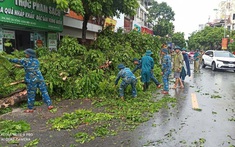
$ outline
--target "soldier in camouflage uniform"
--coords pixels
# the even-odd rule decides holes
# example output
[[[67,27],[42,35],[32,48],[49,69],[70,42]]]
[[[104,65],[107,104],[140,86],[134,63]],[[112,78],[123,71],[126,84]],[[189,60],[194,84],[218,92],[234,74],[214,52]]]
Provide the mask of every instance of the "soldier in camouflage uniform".
[[[117,85],[119,80],[121,79],[119,78],[122,78],[122,82],[121,82],[119,90],[120,97],[123,101],[124,99],[124,91],[129,84],[131,85],[132,89],[132,95],[133,97],[137,97],[137,93],[136,86],[137,80],[135,76],[131,71],[130,69],[125,67],[123,64],[119,64],[118,67],[119,71],[120,70],[115,81],[115,86]]]
[[[34,50],[32,49],[27,49],[23,52],[26,54],[26,58],[20,59],[9,59],[10,62],[22,65],[26,73],[25,76],[25,82],[27,85],[27,90],[28,106],[28,110],[23,111],[27,113],[32,113],[34,105],[36,93],[37,88],[39,88],[42,94],[43,100],[47,105],[49,110],[53,108],[51,100],[47,91],[46,85],[43,77],[40,71],[39,66],[40,64],[37,58],[36,59],[36,54]]]
[[[171,58],[169,54],[168,56],[168,49],[165,48],[161,50],[162,58],[161,65],[162,63],[162,69],[163,81],[164,85],[162,93],[165,94],[169,94],[169,76],[171,73]]]

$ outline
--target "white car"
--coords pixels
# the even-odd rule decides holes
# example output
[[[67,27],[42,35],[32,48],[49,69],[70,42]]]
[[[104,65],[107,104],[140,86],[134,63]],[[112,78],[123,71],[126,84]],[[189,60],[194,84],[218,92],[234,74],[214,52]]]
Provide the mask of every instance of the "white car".
[[[208,50],[203,54],[202,59],[202,67],[205,68],[207,66],[211,66],[211,68],[214,72],[217,69],[234,70],[235,73],[235,56],[231,53],[229,51],[217,50]]]

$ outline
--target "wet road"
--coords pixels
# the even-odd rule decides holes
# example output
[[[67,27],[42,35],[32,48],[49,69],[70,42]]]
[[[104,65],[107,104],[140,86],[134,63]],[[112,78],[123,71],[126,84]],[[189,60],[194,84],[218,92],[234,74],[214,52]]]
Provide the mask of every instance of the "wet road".
[[[186,77],[185,84],[185,89],[170,90],[170,95],[178,100],[174,108],[167,109],[163,109],[158,113],[149,121],[138,127],[133,133],[134,135],[130,138],[130,146],[133,147],[188,147],[197,147],[201,146],[210,147],[235,147],[235,112],[234,114],[235,106],[235,73],[227,71],[212,71],[208,68],[201,69],[201,73],[194,74],[190,77]],[[198,105],[198,110],[192,109],[193,105],[192,101],[196,101]]]

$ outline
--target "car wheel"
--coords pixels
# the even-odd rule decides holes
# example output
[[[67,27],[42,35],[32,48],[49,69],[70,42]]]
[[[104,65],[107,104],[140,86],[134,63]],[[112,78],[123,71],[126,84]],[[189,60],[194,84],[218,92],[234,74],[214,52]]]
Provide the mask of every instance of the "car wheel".
[[[206,66],[204,62],[204,60],[202,60],[202,68],[205,68]]]
[[[216,71],[216,65],[214,61],[212,64],[212,70],[215,71]]]

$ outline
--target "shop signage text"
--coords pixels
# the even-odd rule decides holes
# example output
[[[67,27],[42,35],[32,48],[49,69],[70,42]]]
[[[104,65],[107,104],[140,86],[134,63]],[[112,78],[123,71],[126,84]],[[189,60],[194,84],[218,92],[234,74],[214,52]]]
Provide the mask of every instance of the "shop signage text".
[[[32,2],[31,0],[15,0],[15,5],[18,6],[22,7],[26,9],[26,8],[36,10],[41,12],[48,13],[52,15],[61,16],[61,11],[53,7],[41,4],[36,2]]]
[[[13,0],[8,0],[10,1],[5,1],[1,3],[0,10],[0,22],[4,22],[16,24],[21,25],[31,26],[33,27],[56,31],[62,31],[63,23],[63,17],[61,11],[55,8],[56,7],[49,6],[28,0]]]

